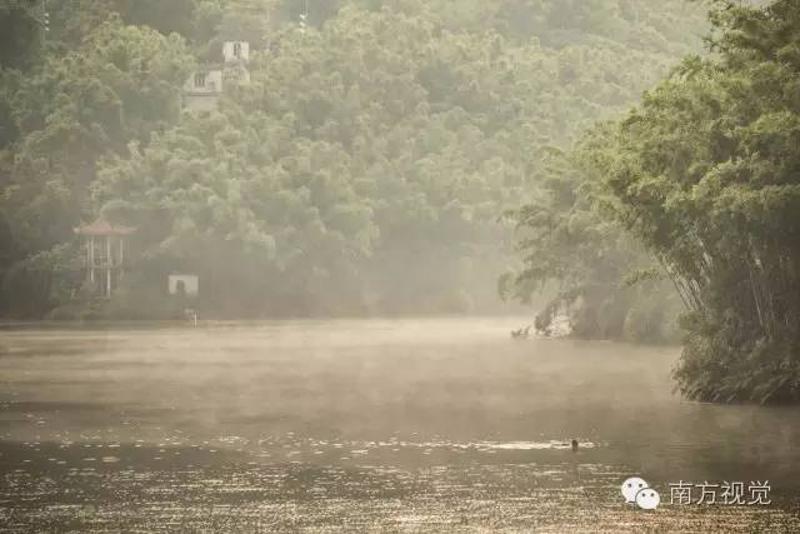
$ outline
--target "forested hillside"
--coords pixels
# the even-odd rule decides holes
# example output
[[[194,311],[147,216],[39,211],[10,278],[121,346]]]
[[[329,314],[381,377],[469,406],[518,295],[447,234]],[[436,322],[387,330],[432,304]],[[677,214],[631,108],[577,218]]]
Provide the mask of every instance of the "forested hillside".
[[[593,122],[622,113],[687,53],[700,50],[706,23],[703,5],[681,1],[608,0],[312,1],[307,2],[258,0],[51,0],[46,3],[19,0],[0,4],[0,181],[0,268],[3,314],[38,318],[59,307],[81,301],[83,280],[73,228],[100,215],[138,228],[135,238],[136,257],[124,287],[102,313],[144,317],[157,314],[167,272],[177,269],[201,275],[201,305],[209,315],[234,316],[480,311],[494,304],[496,276],[514,266],[509,221],[497,215],[524,205],[565,203],[544,226],[567,225],[566,240],[582,230],[618,239],[593,223],[583,225],[576,199],[572,166],[561,153]],[[198,65],[219,60],[222,42],[233,38],[251,42],[250,82],[229,86],[215,111],[200,113],[181,111],[181,86]],[[570,270],[606,265],[579,251],[542,268],[540,279],[567,278]],[[636,248],[621,244],[618,263],[628,263]],[[525,298],[534,284],[522,284],[516,290]],[[607,275],[619,282],[623,270]]]

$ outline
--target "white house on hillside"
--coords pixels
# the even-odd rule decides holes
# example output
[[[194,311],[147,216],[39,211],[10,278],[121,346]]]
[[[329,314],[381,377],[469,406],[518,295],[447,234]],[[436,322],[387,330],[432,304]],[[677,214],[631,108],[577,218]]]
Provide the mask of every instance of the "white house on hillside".
[[[209,111],[216,108],[218,100],[227,84],[237,84],[248,83],[250,79],[247,64],[249,60],[250,48],[249,43],[245,41],[225,41],[223,45],[224,64],[220,66],[207,66],[194,72],[186,81],[183,88],[184,99],[183,100],[184,108],[190,111]]]
[[[221,69],[196,70],[184,84],[184,107],[192,111],[207,111],[215,109],[218,98],[222,93],[223,89],[223,73]]]
[[[223,45],[223,53],[225,64],[241,62],[246,63],[249,61],[250,46],[248,42],[244,41],[226,41]]]

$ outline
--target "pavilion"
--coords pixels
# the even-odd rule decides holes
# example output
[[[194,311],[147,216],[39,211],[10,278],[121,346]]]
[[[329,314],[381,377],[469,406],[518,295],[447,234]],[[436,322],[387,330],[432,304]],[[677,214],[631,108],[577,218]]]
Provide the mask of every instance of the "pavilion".
[[[101,216],[92,223],[74,229],[74,233],[84,237],[84,247],[86,252],[85,261],[87,281],[96,289],[98,295],[106,298],[110,297],[122,278],[125,256],[126,238],[137,230],[132,227],[112,224]]]

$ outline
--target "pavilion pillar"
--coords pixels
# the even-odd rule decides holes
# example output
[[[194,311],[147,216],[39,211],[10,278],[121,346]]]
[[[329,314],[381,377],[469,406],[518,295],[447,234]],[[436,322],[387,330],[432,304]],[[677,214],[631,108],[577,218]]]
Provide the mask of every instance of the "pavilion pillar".
[[[111,296],[112,282],[111,280],[112,276],[113,260],[111,246],[111,237],[109,234],[106,238],[106,296],[109,297]]]
[[[94,259],[95,245],[95,241],[94,236],[91,236],[89,242],[89,274],[90,282],[95,283],[95,263]]]
[[[125,240],[121,235],[118,239],[119,245],[119,258],[118,273],[117,277],[118,281],[123,278],[124,266],[123,268],[124,260],[124,244]]]

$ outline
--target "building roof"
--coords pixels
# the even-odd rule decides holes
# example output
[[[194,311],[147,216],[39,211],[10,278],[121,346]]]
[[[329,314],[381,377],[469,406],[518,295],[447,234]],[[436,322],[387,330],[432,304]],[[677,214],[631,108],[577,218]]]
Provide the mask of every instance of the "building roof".
[[[74,232],[79,235],[96,236],[120,236],[129,235],[135,232],[137,228],[120,225],[113,225],[101,216],[93,222],[89,224],[74,228]]]

